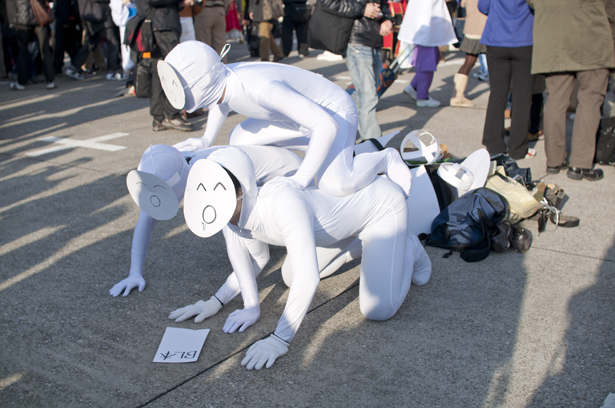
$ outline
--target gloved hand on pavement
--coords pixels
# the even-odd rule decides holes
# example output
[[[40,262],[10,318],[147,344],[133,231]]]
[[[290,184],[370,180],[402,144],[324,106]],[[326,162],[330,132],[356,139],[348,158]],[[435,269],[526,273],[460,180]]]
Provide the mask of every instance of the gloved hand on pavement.
[[[273,365],[276,359],[286,354],[288,350],[289,343],[276,336],[274,333],[269,337],[259,341],[252,345],[247,352],[245,357],[240,364],[250,370],[254,369],[259,370],[266,364],[266,367],[269,368]]]
[[[169,319],[175,319],[176,322],[182,322],[196,315],[194,322],[199,323],[208,318],[215,315],[223,306],[219,300],[213,295],[207,302],[201,300],[194,304],[176,310],[170,313]]]
[[[242,332],[249,327],[258,321],[260,317],[260,308],[246,308],[235,311],[229,315],[223,328],[224,333],[233,333],[236,331]]]
[[[139,293],[143,291],[146,285],[146,282],[142,276],[130,274],[127,278],[116,284],[109,290],[110,296],[117,297],[124,290],[123,296],[128,296],[131,290],[138,287]]]

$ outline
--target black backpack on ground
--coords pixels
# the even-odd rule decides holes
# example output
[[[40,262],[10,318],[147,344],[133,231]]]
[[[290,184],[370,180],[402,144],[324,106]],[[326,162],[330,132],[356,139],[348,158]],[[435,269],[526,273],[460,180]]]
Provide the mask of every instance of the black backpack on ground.
[[[498,193],[486,188],[479,188],[465,194],[448,205],[434,220],[432,224],[431,233],[427,238],[426,243],[428,245],[459,251],[461,258],[468,262],[475,262],[485,259],[490,253],[492,244],[491,237],[497,230],[496,224],[502,221],[508,213],[508,204],[505,198]]]

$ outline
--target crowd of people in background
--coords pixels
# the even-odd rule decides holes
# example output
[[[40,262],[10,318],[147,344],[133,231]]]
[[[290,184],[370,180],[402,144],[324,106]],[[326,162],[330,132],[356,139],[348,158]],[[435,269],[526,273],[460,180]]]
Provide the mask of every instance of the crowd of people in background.
[[[571,179],[601,180],[603,171],[593,168],[596,133],[611,72],[615,69],[615,0],[562,1],[553,0],[317,0],[325,11],[354,20],[344,56],[353,84],[352,96],[359,114],[358,138],[362,140],[380,137],[382,133],[376,115],[379,97],[376,91],[382,62],[391,62],[406,47],[413,49],[408,58],[416,73],[404,92],[420,108],[436,108],[442,103],[428,94],[434,73],[451,46],[465,53],[465,60],[454,77],[454,89],[449,102],[452,107],[471,108],[476,105],[466,95],[470,71],[480,62],[474,77],[490,83],[490,90],[482,141],[491,154],[505,153],[516,160],[537,156],[536,150],[529,147],[530,142],[544,136],[548,173],[554,174],[566,168]],[[258,38],[251,55],[263,61],[278,62],[290,56],[295,40],[298,57],[310,57],[308,32],[315,2],[304,0],[55,0],[50,4],[56,21],[41,24],[33,9],[33,4],[48,7],[48,0],[0,0],[2,52],[0,59],[0,77],[10,78],[10,89],[20,92],[43,76],[46,89],[56,89],[55,75],[64,75],[79,81],[96,74],[105,76],[106,80],[133,83],[137,65],[145,58],[162,59],[180,42],[197,40],[208,44],[220,55],[227,41]],[[164,94],[154,62],[151,66],[150,107],[154,131],[169,129],[190,131],[195,128],[187,119],[205,112],[186,113],[172,107]],[[152,55],[140,55],[123,43],[127,22],[139,14],[150,19],[156,47]],[[574,92],[578,101],[570,151],[566,150],[566,115]],[[510,127],[504,126],[506,116],[511,118]]]

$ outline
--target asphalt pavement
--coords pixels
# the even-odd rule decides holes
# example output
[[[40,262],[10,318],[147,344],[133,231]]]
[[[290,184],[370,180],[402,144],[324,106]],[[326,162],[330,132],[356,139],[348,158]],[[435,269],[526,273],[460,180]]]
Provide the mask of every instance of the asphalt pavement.
[[[26,91],[11,91],[7,82],[0,83],[0,407],[588,407],[601,407],[615,388],[615,217],[610,215],[615,199],[615,169],[604,165],[605,179],[598,182],[570,180],[564,172],[544,178],[562,187],[568,196],[563,213],[581,218],[578,228],[557,228],[551,223],[541,235],[534,220],[522,224],[533,232],[533,245],[527,253],[494,253],[479,263],[466,263],[456,254],[444,259],[445,250],[427,247],[434,269],[429,284],[412,288],[396,316],[385,322],[366,321],[358,309],[359,262],[352,262],[321,283],[309,312],[286,354],[269,369],[248,371],[239,364],[249,346],[274,330],[289,293],[279,274],[286,250],[273,246],[269,265],[258,279],[262,318],[244,333],[226,334],[221,330],[228,314],[243,305],[239,298],[230,302],[215,316],[197,325],[191,321],[176,323],[166,317],[172,310],[212,296],[231,271],[221,233],[204,241],[188,231],[181,214],[156,226],[145,266],[146,290],[114,298],[108,289],[128,275],[132,234],[139,212],[128,193],[125,180],[148,146],[159,143],[172,144],[203,134],[207,116],[193,120],[197,130],[189,134],[171,130],[153,133],[148,100],[118,95],[124,85],[97,75],[80,82],[58,75],[56,90],[46,90],[43,84],[28,85]],[[490,86],[470,76],[467,96],[476,103],[476,108],[453,108],[448,105],[453,89],[453,77],[463,61],[463,53],[450,52],[436,73],[430,96],[443,102],[440,108],[418,108],[402,91],[415,74],[404,70],[380,101],[377,115],[384,133],[401,130],[390,146],[411,130],[427,129],[459,159],[482,147],[481,138]],[[152,363],[166,327],[211,330],[197,362],[181,364]],[[281,62],[317,72],[345,88],[351,82],[344,62],[318,60],[319,50],[303,60],[295,52]],[[545,176],[544,140],[534,142],[538,157],[518,161],[521,167],[530,167],[535,178]],[[246,117],[232,113],[213,144],[225,144],[229,131]],[[245,44],[233,43],[228,62],[251,61]]]

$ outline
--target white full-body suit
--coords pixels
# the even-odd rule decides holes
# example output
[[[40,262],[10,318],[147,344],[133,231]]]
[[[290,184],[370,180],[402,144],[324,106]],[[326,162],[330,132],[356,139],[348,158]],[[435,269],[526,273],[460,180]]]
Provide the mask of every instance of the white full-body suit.
[[[179,201],[183,199],[187,176],[190,166],[199,160],[206,158],[213,152],[227,146],[216,146],[191,154],[189,165],[179,151],[170,146],[156,145],[147,149],[137,169],[160,176],[164,179],[172,178],[174,174],[178,174],[176,181],[172,187]],[[254,165],[257,185],[261,185],[275,177],[293,175],[301,163],[301,157],[289,150],[267,146],[241,146],[237,147],[249,156]],[[146,282],[143,277],[143,269],[156,220],[141,210],[133,236],[131,254],[131,265],[129,276],[117,284],[109,291],[111,295],[116,296],[123,292],[126,297],[134,287],[141,291],[145,288]],[[247,244],[256,267],[264,267],[269,259],[268,245],[255,240]],[[229,279],[231,286],[230,290],[225,287],[220,294],[222,303],[227,302],[239,292],[235,277]]]
[[[260,368],[267,362],[268,367],[286,350],[280,350],[280,339],[288,343],[292,340],[308,310],[319,283],[319,270],[316,248],[344,248],[359,237],[363,251],[360,278],[360,309],[365,318],[384,321],[394,315],[406,297],[415,272],[417,283],[426,283],[431,273],[431,263],[417,237],[407,230],[408,213],[405,198],[396,185],[381,177],[358,192],[344,197],[334,197],[312,187],[302,190],[291,188],[280,189],[266,196],[258,195],[252,164],[247,156],[235,148],[226,148],[211,154],[209,158],[227,169],[237,177],[243,189],[240,218],[237,225],[228,224],[224,231],[229,257],[240,285],[245,308],[231,314],[227,320],[236,326],[255,323],[254,314],[260,314],[255,276],[246,243],[254,239],[266,243],[286,247],[292,268],[291,286],[286,307],[273,335],[276,339],[261,340],[251,347],[247,356],[261,361],[246,362],[249,368]],[[272,356],[264,362],[261,356]]]
[[[307,144],[306,156],[297,172],[290,178],[278,179],[266,187],[268,192],[286,185],[303,189],[315,180],[318,187],[328,194],[336,196],[348,195],[366,186],[380,173],[385,173],[408,195],[411,184],[411,177],[407,167],[395,150],[391,149],[363,155],[353,160],[353,148],[355,141],[358,121],[356,108],[352,99],[344,90],[318,74],[288,65],[260,62],[223,65],[219,61],[219,57],[208,45],[197,42],[185,42],[174,48],[165,59],[177,72],[186,95],[185,109],[190,112],[203,107],[209,107],[207,126],[203,138],[189,139],[174,146],[181,150],[190,150],[210,146],[231,110],[250,118],[236,129],[230,139],[231,144],[246,144],[271,145],[296,148]]]

